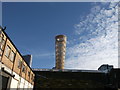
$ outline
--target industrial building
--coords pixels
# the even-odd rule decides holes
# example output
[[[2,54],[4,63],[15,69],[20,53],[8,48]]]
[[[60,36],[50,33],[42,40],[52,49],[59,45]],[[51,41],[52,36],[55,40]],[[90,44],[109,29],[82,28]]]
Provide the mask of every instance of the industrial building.
[[[37,68],[39,69],[33,69],[33,70],[35,74],[35,79],[34,90],[42,89],[44,88],[55,89],[59,88],[64,89],[70,89],[91,90],[118,90],[119,87],[120,89],[120,69],[116,69],[111,65],[104,64],[99,67],[98,70],[82,70],[68,69],[64,69],[65,56],[66,50],[66,43],[67,37],[64,35],[57,35],[55,38],[55,57],[56,59],[55,68],[51,69],[43,69]]]
[[[101,70],[82,70],[66,69],[60,69],[62,70],[58,69],[33,69],[33,70],[35,74],[35,79],[34,90],[42,89],[43,88],[47,88],[52,89],[50,88],[57,89],[57,88],[64,89],[72,89],[79,90],[77,89],[84,90],[118,90],[119,87],[120,89],[120,69],[116,68],[111,68],[111,66],[110,66],[111,69],[108,68],[107,70],[106,66],[110,67],[109,66],[109,65],[102,65],[101,68],[104,68],[103,70],[99,68]],[[103,67],[105,66],[105,68]]]
[[[1,26],[0,29],[0,84],[1,82],[0,86],[0,90],[3,89],[1,90],[5,89],[3,90],[9,89],[13,89],[13,88],[17,90],[20,88],[22,90],[24,88],[32,89],[34,85],[34,77],[35,75],[32,70],[30,66],[29,67],[29,62],[31,62],[31,57],[26,63],[25,56],[23,59],[23,57],[19,51],[11,40],[5,32],[3,28]],[[28,60],[28,57],[27,58]]]

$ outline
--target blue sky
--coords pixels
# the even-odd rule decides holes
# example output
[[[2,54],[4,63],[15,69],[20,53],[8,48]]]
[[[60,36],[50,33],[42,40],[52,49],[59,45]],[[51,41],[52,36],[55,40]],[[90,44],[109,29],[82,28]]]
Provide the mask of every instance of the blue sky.
[[[0,0],[0,25],[2,25],[2,2]]]
[[[117,28],[113,28],[116,30],[110,29],[108,31],[108,28],[118,25],[112,22],[117,22],[117,20],[115,21],[117,14],[116,10],[117,4],[111,3],[90,3],[86,2],[72,3],[64,3],[66,2],[56,3],[49,2],[43,3],[42,2],[36,3],[14,3],[10,2],[12,3],[3,3],[3,26],[7,26],[7,27],[6,31],[16,46],[22,54],[32,54],[33,56],[33,63],[32,67],[35,68],[50,68],[54,67],[55,63],[55,55],[54,57],[55,51],[55,36],[59,34],[64,34],[68,37],[67,48],[67,52],[66,59],[65,68],[86,69],[96,69],[100,65],[104,63],[113,64],[117,67],[117,47],[115,43],[115,45],[111,45],[110,43],[114,43],[112,42],[117,43],[117,37],[118,36],[115,36],[117,34]],[[112,60],[113,61],[108,61],[108,57],[113,53],[116,54],[109,58]],[[112,41],[107,38],[108,35],[109,39],[113,35],[114,35],[114,39],[116,39]],[[110,50],[113,51],[109,55],[107,55]],[[101,51],[101,48],[105,49],[107,51]],[[111,24],[109,26],[105,25],[107,24]],[[95,65],[96,61],[97,63],[95,67]],[[114,20],[112,21],[109,20]],[[110,42],[108,43],[105,42]],[[106,54],[107,56],[104,55]]]

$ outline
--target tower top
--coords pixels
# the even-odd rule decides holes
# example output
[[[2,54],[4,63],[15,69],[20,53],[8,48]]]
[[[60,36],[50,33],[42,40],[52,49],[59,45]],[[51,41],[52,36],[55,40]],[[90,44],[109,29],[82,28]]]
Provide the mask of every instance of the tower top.
[[[60,42],[65,41],[66,42],[67,37],[64,35],[57,35],[55,38],[57,42]]]
[[[63,38],[67,36],[64,35],[58,35],[54,38]]]

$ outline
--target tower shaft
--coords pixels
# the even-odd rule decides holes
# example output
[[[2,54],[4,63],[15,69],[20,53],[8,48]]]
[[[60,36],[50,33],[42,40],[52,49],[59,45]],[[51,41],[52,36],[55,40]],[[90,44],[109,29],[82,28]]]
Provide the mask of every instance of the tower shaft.
[[[66,41],[67,37],[64,35],[59,35],[54,38],[56,39],[55,42],[56,46],[55,44],[56,55],[56,69],[64,69],[65,56],[66,52]]]

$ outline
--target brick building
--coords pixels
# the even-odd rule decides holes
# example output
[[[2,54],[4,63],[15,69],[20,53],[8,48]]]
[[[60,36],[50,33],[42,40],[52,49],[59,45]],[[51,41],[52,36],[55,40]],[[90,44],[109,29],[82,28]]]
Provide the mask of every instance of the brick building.
[[[2,28],[0,28],[1,29],[0,32],[0,80],[1,78],[0,83],[2,83],[0,87],[0,88],[4,88],[4,89],[8,88],[12,89],[10,88],[15,88],[15,89],[19,88],[23,89],[21,88],[29,88],[29,89],[33,88],[34,84],[34,77],[35,75],[32,70],[30,66],[28,65],[19,51],[11,40]]]

